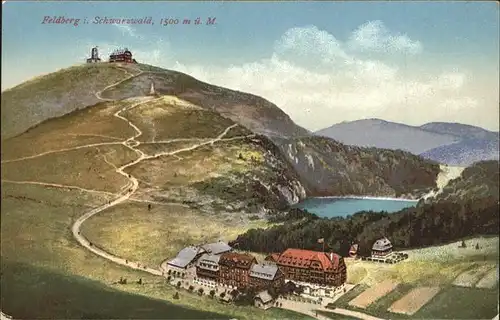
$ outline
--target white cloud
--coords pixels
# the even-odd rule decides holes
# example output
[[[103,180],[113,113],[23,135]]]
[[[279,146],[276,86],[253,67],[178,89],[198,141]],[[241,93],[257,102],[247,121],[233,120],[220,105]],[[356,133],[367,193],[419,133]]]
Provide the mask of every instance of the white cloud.
[[[466,81],[466,75],[462,73],[456,72],[448,72],[450,73],[445,73],[440,75],[437,79],[437,83],[436,84],[444,88],[446,88],[451,90],[456,89],[454,90],[459,89],[464,86],[464,85]]]
[[[418,41],[414,41],[404,34],[391,33],[381,21],[377,20],[375,21],[370,21],[362,25],[352,33],[348,43],[350,49],[356,51],[366,51],[364,50],[380,52],[398,52],[412,54],[417,54],[423,51],[422,44]]]
[[[143,40],[146,38],[136,32],[136,29],[129,25],[123,24],[114,24],[112,25],[119,29],[122,33],[122,35],[126,35]]]
[[[275,44],[275,52],[279,55],[296,56],[306,57],[308,60],[319,58],[321,62],[331,63],[340,59],[346,61],[350,61],[351,58],[345,53],[340,42],[331,34],[325,31],[319,29],[315,26],[307,26],[305,27],[297,27],[287,30],[279,40]]]
[[[478,103],[474,98],[470,97],[463,97],[459,99],[453,98],[447,99],[443,101],[440,103],[440,107],[446,112],[452,112],[461,111],[465,109],[473,109],[477,107]]]

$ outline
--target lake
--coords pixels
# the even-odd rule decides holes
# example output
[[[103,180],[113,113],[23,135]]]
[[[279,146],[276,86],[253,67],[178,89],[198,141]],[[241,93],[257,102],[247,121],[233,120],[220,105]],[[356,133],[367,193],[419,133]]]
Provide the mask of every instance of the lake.
[[[321,217],[344,217],[360,211],[369,211],[369,210],[377,212],[385,211],[389,213],[396,212],[405,208],[417,206],[418,201],[411,200],[376,198],[347,198],[326,197],[322,198],[310,198],[294,206],[297,207],[302,208]]]

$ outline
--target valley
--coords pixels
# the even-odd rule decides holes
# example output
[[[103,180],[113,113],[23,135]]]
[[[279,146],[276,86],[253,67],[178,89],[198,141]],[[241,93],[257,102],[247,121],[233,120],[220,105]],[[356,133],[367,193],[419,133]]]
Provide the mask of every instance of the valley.
[[[167,283],[159,264],[186,246],[220,240],[230,242],[252,229],[265,230],[287,226],[284,222],[271,223],[266,219],[311,196],[380,196],[418,199],[424,194],[440,195],[449,181],[461,175],[462,171],[453,169],[447,173],[438,165],[405,152],[382,149],[352,147],[321,137],[284,137],[291,129],[267,124],[267,130],[282,131],[279,136],[267,136],[244,120],[239,122],[223,116],[224,112],[198,105],[187,87],[199,84],[177,74],[176,95],[162,94],[151,96],[133,91],[130,85],[150,71],[143,66],[136,68],[121,66],[127,77],[94,93],[98,103],[39,123],[23,133],[2,141],[2,290],[11,294],[2,296],[2,311],[23,318],[56,317],[117,317],[128,314],[138,318],[193,318],[206,317],[250,319],[289,318],[304,319],[304,315],[277,308],[265,311],[247,306],[224,305],[182,291],[180,299],[176,289]],[[349,283],[363,285],[376,284],[389,275],[416,284],[433,272],[453,277],[469,264],[457,267],[444,264],[431,268],[427,263],[396,266],[396,273],[361,262],[349,262]],[[35,304],[33,308],[25,309],[22,303],[25,292]],[[161,79],[172,76],[168,71],[155,70],[153,74]],[[101,304],[116,295],[116,306],[112,309]],[[59,288],[48,297],[43,296],[47,286]],[[118,278],[129,278],[130,284],[120,284]],[[418,280],[409,280],[416,272],[423,277]],[[75,287],[82,288],[75,294],[68,294]],[[140,308],[141,304],[158,306],[154,308]],[[227,99],[226,94],[218,88],[218,95]],[[45,309],[47,301],[58,301]],[[231,92],[229,102],[234,103],[235,96]],[[39,290],[28,289],[38,284]],[[139,278],[142,284],[133,284]]]

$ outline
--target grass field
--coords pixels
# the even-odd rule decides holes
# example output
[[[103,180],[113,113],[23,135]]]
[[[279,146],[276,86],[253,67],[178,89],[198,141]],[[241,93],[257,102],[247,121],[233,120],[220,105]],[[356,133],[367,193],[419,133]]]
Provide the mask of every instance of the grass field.
[[[143,133],[138,139],[138,141],[147,142],[179,138],[215,138],[234,122],[212,111],[205,110],[173,97],[167,96],[146,105],[141,105],[123,113],[123,116],[129,119],[140,128]],[[230,131],[227,136],[228,138],[241,135],[247,135],[252,133],[243,127],[238,126]]]
[[[444,319],[491,319],[498,314],[498,287],[493,290],[488,289],[468,288],[452,286],[447,286],[427,304],[415,314],[412,317],[412,319],[426,319],[438,317]]]
[[[367,307],[375,302],[379,299],[389,294],[397,287],[398,283],[390,280],[386,280],[371,287],[363,292],[355,298],[349,302],[349,305],[354,307],[363,309]]]
[[[21,161],[2,164],[2,179],[21,181],[36,181],[50,183],[76,186],[88,189],[92,189],[102,191],[117,192],[129,181],[123,176],[116,173],[113,165],[120,166],[137,158],[137,154],[122,145],[114,146],[103,146],[67,151],[59,153],[49,154],[34,158]],[[104,159],[109,162],[107,164]]]
[[[1,96],[1,114],[2,124],[1,129],[2,139],[16,135],[41,122],[46,119],[61,116],[79,108],[95,104],[100,101],[94,96],[96,92],[129,76],[123,69],[111,64],[84,64],[60,70],[53,73],[35,78],[20,85],[10,90],[5,90]]]
[[[159,205],[153,204],[151,212],[147,208],[147,204],[126,202],[91,218],[83,225],[82,232],[91,242],[96,244],[108,251],[133,261],[142,262],[149,266],[159,266],[163,260],[173,258],[179,250],[188,245],[204,243],[221,239],[226,241],[233,240],[240,233],[250,227],[262,226],[262,222],[255,222],[248,226],[240,225],[238,220],[230,218],[224,219],[223,217],[199,212],[195,210],[175,205]]]
[[[387,310],[395,303],[411,291],[420,287],[408,284],[400,284],[391,292],[370,305],[366,308],[359,308],[349,305],[349,302],[365,290],[367,285],[359,285],[350,292],[335,302],[327,306],[330,308],[338,307],[361,312],[378,317],[386,319],[482,319],[492,319],[498,312],[497,308],[498,302],[498,286],[494,289],[487,289],[456,287],[450,284],[441,288],[441,291],[415,313],[411,315],[396,313]]]
[[[384,318],[410,319],[490,319],[498,313],[497,306],[497,297],[499,292],[497,277],[493,272],[498,268],[498,237],[477,237],[465,240],[468,245],[467,249],[457,249],[461,241],[444,245],[406,251],[409,255],[409,259],[394,265],[389,265],[346,259],[349,281],[360,284],[345,296],[330,306],[339,307],[367,313],[376,316]],[[424,286],[439,286],[442,290],[413,315],[397,314],[387,310],[392,304],[413,290]],[[401,282],[393,291],[378,300],[364,309],[349,306],[349,302],[362,293],[366,288],[377,285],[387,279]],[[466,288],[453,286],[453,282],[463,273],[469,271],[474,277],[474,283],[481,275],[487,278],[483,282],[488,282],[492,288]],[[480,245],[480,251],[474,248],[476,243]],[[488,277],[484,273],[493,268]]]
[[[459,286],[468,287],[472,287],[481,280],[481,279],[486,273],[492,269],[497,269],[488,264],[484,265],[476,265],[460,274],[453,282],[454,285]]]
[[[74,318],[137,318],[190,319],[213,318],[215,313],[225,315],[221,318],[256,319],[302,319],[301,316],[275,309],[265,311],[251,307],[239,307],[223,305],[206,298],[181,291],[179,300],[173,299],[174,288],[166,284],[164,279],[118,266],[88,252],[77,244],[70,232],[71,223],[85,211],[107,200],[100,197],[78,191],[65,191],[58,189],[27,185],[3,184],[2,186],[1,237],[2,279],[1,284],[2,294],[1,299],[2,311],[15,317],[28,319],[41,318],[65,319]],[[132,282],[142,277],[143,285],[129,284],[120,286],[115,284],[121,276]]]
[[[193,145],[209,141],[211,139],[193,139],[188,141],[174,141],[166,143],[145,143],[138,146],[137,148],[149,155],[153,155],[164,152],[170,152],[181,149],[187,148]],[[180,154],[178,159],[183,158]]]
[[[403,283],[415,285],[433,286],[438,285],[447,285],[451,283],[461,274],[466,270],[478,268],[485,269],[492,268],[498,265],[499,241],[499,237],[477,237],[476,238],[465,240],[471,244],[479,243],[481,250],[475,250],[473,247],[462,250],[457,248],[461,241],[444,245],[412,250],[405,250],[409,255],[408,259],[393,265],[383,264],[357,260],[346,259],[346,264],[351,275],[350,283],[363,283],[370,286],[381,282],[387,279],[393,279]]]
[[[238,141],[222,141],[210,146],[204,146],[191,151],[183,152],[178,154],[181,160],[177,157],[173,156],[165,156],[155,159],[145,160],[136,165],[127,168],[127,171],[139,179],[166,190],[172,187],[186,186],[199,181],[203,181],[212,177],[227,177],[231,172],[244,173],[256,169],[259,159],[262,157],[261,152],[251,146],[245,145]],[[238,159],[240,153],[247,159]],[[249,158],[253,155],[256,160],[254,163]],[[187,145],[197,144],[193,142]]]
[[[494,288],[498,283],[498,271],[499,273],[498,267],[492,269],[482,278],[477,282],[475,286],[479,288]]]
[[[401,313],[405,314],[412,315],[417,312],[420,308],[426,304],[440,291],[440,287],[419,287],[414,289],[413,289],[404,296],[395,302],[389,307],[388,311],[395,313]]]

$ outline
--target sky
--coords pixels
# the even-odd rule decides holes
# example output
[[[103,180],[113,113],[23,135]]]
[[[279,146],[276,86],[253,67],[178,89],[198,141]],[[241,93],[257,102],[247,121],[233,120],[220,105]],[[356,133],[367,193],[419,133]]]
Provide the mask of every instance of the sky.
[[[200,80],[221,86],[258,95],[274,103],[291,117],[297,124],[314,131],[345,121],[374,118],[414,125],[436,121],[457,122],[479,126],[490,130],[499,131],[499,5],[495,2],[279,2],[54,2],[7,2],[2,4],[2,91],[37,76],[84,62],[93,46],[98,46],[102,59],[117,47],[128,47],[139,62],[184,72]],[[96,18],[152,18],[153,25],[125,24],[93,24]],[[43,24],[44,16],[80,19],[79,24]],[[161,19],[179,21],[177,25],[161,25]],[[207,18],[215,18],[215,24],[206,24]],[[183,19],[192,19],[191,25],[182,24]],[[199,17],[202,24],[196,25],[192,22]]]

